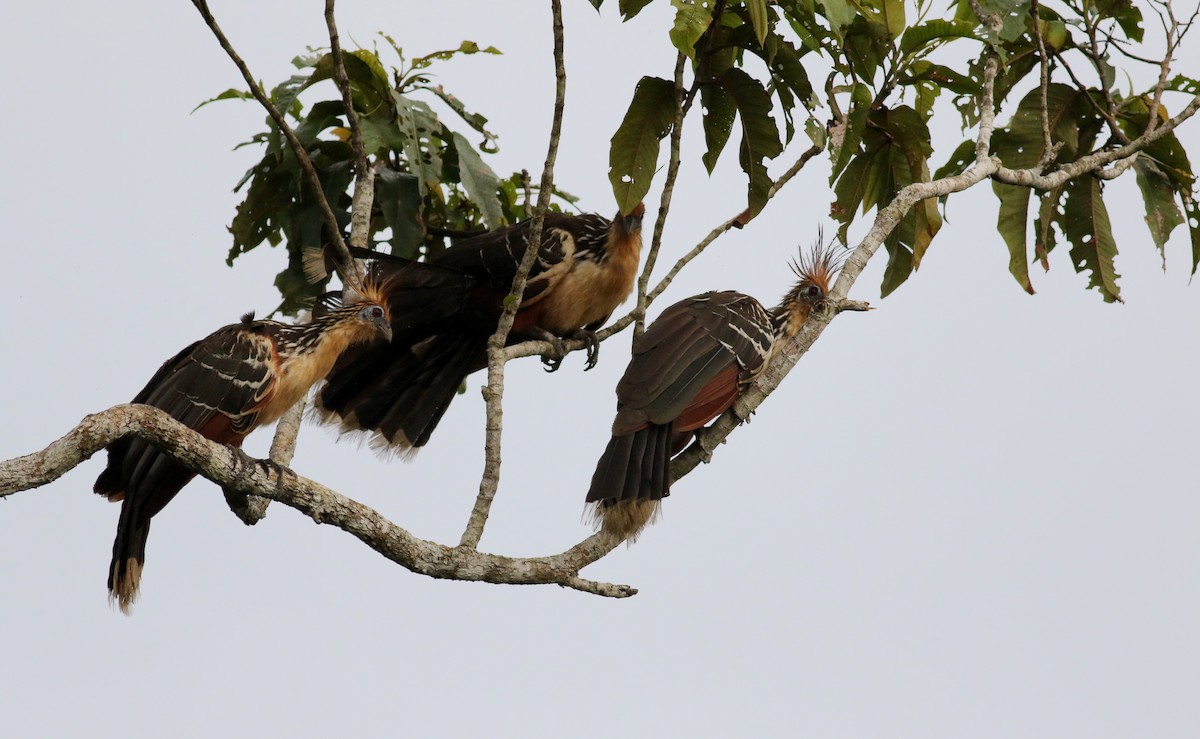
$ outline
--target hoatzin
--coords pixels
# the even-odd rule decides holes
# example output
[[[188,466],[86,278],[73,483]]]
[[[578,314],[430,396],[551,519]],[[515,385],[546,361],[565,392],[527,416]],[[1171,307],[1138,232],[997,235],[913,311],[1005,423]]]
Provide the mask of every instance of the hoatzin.
[[[412,454],[424,446],[467,376],[486,366],[486,343],[495,331],[529,236],[531,221],[524,222],[460,241],[423,263],[363,250],[354,250],[355,256],[373,259],[369,274],[386,283],[394,337],[390,344],[359,348],[346,353],[335,365],[316,397],[315,411],[325,422],[338,423],[343,432],[360,431],[374,433],[373,445]],[[540,247],[515,317],[509,343],[532,339],[549,340],[558,350],[542,359],[552,372],[561,363],[563,339],[580,338],[588,341],[587,369],[597,360],[598,344],[594,333],[632,290],[640,255],[643,205],[639,204],[629,215],[608,219],[595,214],[577,215],[550,213],[545,216]]]
[[[273,422],[298,401],[330,370],[338,356],[349,346],[392,336],[388,310],[376,286],[369,285],[343,302],[338,294],[322,296],[309,323],[292,325],[266,320],[254,320],[252,313],[190,345],[163,364],[132,402],[155,406],[211,440],[237,447],[254,428]],[[151,520],[196,474],[140,437],[126,437],[108,447],[108,465],[95,482],[94,492],[122,503],[108,578],[110,596],[126,614],[137,597]]]
[[[840,265],[836,252],[818,245],[792,266],[799,279],[777,307],[769,311],[752,297],[734,291],[710,292],[688,298],[668,307],[633,344],[631,360],[616,389],[618,410],[612,426],[612,437],[597,465],[586,500],[593,505],[592,516],[600,528],[631,541],[657,513],[661,500],[670,494],[670,459],[682,451],[699,429],[731,407],[740,393],[755,379],[782,340],[796,335],[814,307],[826,298],[833,277]]]

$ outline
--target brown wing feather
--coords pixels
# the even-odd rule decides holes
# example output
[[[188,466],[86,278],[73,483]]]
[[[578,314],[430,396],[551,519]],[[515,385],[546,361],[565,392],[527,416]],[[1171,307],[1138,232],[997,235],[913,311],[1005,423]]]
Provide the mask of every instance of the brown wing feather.
[[[257,409],[270,400],[275,383],[275,365],[270,338],[273,324],[248,322],[223,328],[188,347],[163,365],[133,401],[161,408],[181,423],[216,441],[237,445],[253,427]],[[95,492],[123,502],[109,573],[109,589],[125,611],[136,597],[150,521],[195,474],[140,438],[130,437],[110,446],[108,464],[95,483]]]

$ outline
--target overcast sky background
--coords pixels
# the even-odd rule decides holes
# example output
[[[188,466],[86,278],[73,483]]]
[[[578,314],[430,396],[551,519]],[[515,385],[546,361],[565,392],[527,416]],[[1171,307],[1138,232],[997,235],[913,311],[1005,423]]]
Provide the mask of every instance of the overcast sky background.
[[[948,222],[915,278],[880,303],[881,256],[853,290],[879,310],[840,317],[783,385],[708,465],[677,484],[660,523],[583,574],[640,588],[638,596],[618,602],[551,586],[517,587],[427,580],[389,563],[348,535],[278,505],[253,529],[239,523],[213,484],[197,480],[154,521],[140,601],[130,619],[108,606],[104,584],[118,509],[90,493],[103,453],[51,485],[0,501],[0,726],[6,736],[453,736],[1190,737],[1200,723],[1200,504],[1195,477],[1200,287],[1188,285],[1189,248],[1183,227],[1169,245],[1165,274],[1144,223],[1132,173],[1109,186],[1125,305],[1105,305],[1059,249],[1031,298],[1009,277],[989,186],[951,199]],[[1,296],[0,459],[40,450],[88,414],[131,399],[165,358],[250,309],[271,310],[283,252],[263,248],[225,267],[236,182],[261,152],[231,147],[263,128],[264,113],[252,102],[193,107],[242,81],[189,2],[16,3],[6,11],[3,212],[9,286]],[[509,366],[503,484],[480,548],[510,555],[556,554],[585,536],[582,500],[613,416],[613,388],[628,356],[629,333],[604,343],[599,367],[584,375],[580,355],[549,376],[530,358]],[[495,171],[541,170],[553,91],[548,12],[541,3],[340,2],[342,42],[368,45],[383,30],[416,55],[471,40],[503,50],[438,66],[439,79],[501,135]],[[421,537],[456,543],[474,500],[482,461],[482,375],[474,376],[416,462],[384,461],[321,428],[303,430],[294,468],[371,506]],[[565,1],[568,93],[557,180],[590,210],[615,211],[606,175],[609,142],[641,74],[671,75],[668,4],[622,26],[613,0],[599,17],[584,0]],[[741,289],[773,305],[789,283],[786,261],[828,221],[828,168],[819,158],[749,227],[721,239],[652,309],[707,289]],[[272,84],[291,74],[290,58],[326,41],[320,3],[214,1],[214,12],[256,76]],[[691,126],[659,274],[715,225],[743,208],[744,186],[733,143],[711,179],[699,165],[701,130]],[[954,129],[935,132],[935,164],[943,163],[960,139]],[[1180,132],[1194,164],[1200,154],[1195,120]],[[246,448],[264,456],[271,434],[259,431]],[[801,140],[771,170],[779,174],[807,144]],[[1193,38],[1180,71],[1196,76]]]

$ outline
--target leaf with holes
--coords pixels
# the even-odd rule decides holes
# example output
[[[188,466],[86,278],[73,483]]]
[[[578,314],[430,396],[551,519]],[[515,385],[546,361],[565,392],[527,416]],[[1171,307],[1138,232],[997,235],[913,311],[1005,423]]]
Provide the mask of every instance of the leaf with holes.
[[[1027,235],[1030,192],[1028,188],[993,182],[992,188],[1000,203],[997,225],[997,229],[1007,245],[1009,253],[1009,272],[1027,293],[1034,294],[1035,292],[1030,280],[1028,268]]]
[[[1077,273],[1089,272],[1089,287],[1096,288],[1107,302],[1121,301],[1114,261],[1117,254],[1117,247],[1112,235],[1110,219],[1102,197],[1102,183],[1096,177],[1084,176],[1070,181],[1066,186],[1065,212],[1061,221],[1067,239],[1071,245],[1070,254]]]
[[[1175,191],[1169,178],[1148,155],[1140,152],[1134,163],[1137,184],[1142,194],[1146,212],[1145,219],[1154,242],[1160,252],[1165,270],[1165,245],[1172,231],[1184,221],[1175,200]]]
[[[705,135],[706,152],[701,159],[710,175],[713,171],[715,165],[729,138],[736,115],[736,107],[733,99],[720,85],[708,84],[701,87],[701,99],[703,110],[703,123]]]
[[[695,60],[695,44],[702,38],[712,21],[711,10],[702,4],[685,0],[672,0],[672,4],[676,10],[674,24],[669,33],[670,40],[675,48],[690,59]]]
[[[759,82],[738,68],[730,68],[723,73],[717,81],[734,101],[743,130],[741,161],[743,169],[749,177],[748,202],[751,216],[756,215],[766,202],[766,192],[770,184],[763,161],[780,155],[782,148],[776,124],[771,115],[772,105],[769,95]]]
[[[669,133],[676,114],[675,86],[673,82],[659,78],[646,76],[639,81],[624,119],[611,140],[609,161],[610,165],[609,178],[621,212],[628,213],[646,196],[656,169],[661,140]]]

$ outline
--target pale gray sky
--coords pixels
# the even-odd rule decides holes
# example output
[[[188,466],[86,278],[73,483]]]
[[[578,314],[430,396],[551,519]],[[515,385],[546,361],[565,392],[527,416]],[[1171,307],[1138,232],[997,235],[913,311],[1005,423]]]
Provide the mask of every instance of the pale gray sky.
[[[1195,485],[1199,287],[1188,287],[1188,244],[1183,228],[1169,246],[1165,275],[1144,224],[1132,174],[1109,186],[1125,305],[1105,305],[1059,251],[1030,298],[1009,278],[989,187],[957,198],[919,274],[886,301],[878,302],[879,259],[854,291],[880,309],[839,319],[777,392],[707,465],[676,486],[660,524],[584,573],[641,588],[636,598],[616,602],[554,587],[510,587],[426,580],[383,560],[351,537],[277,505],[256,528],[242,526],[212,484],[197,480],[154,521],[141,598],[131,619],[108,607],[104,583],[118,509],[90,493],[102,453],[51,486],[0,501],[1,725],[8,736],[454,736],[1187,737],[1200,722],[1200,502]],[[235,183],[259,152],[231,148],[262,128],[263,112],[248,102],[191,108],[241,80],[189,2],[16,4],[6,13],[3,213],[10,284],[4,295],[0,459],[39,450],[87,414],[130,399],[166,357],[249,309],[271,310],[282,253],[265,248],[225,268]],[[550,377],[531,359],[510,365],[503,485],[481,548],[511,555],[555,554],[584,536],[582,497],[608,433],[629,334],[604,344],[599,368],[584,375],[578,355]],[[419,54],[473,40],[505,51],[439,66],[440,79],[501,134],[497,172],[542,166],[552,90],[548,12],[540,4],[341,2],[342,39],[366,44],[382,29]],[[483,458],[478,375],[415,463],[386,462],[313,426],[304,430],[294,468],[372,506],[421,537],[456,542],[473,501]],[[614,211],[606,176],[608,143],[640,74],[670,75],[669,10],[661,7],[625,26],[581,0],[566,1],[568,99],[558,178],[589,210]],[[816,160],[759,220],[719,242],[658,306],[705,289],[741,289],[773,304],[790,279],[784,262],[828,220],[827,168]],[[326,43],[320,3],[214,2],[214,11],[258,78],[277,82],[303,47]],[[744,186],[732,147],[711,179],[698,164],[701,131],[690,127],[662,268],[742,206]],[[958,141],[952,130],[934,133],[937,164]],[[1194,163],[1200,156],[1195,124],[1181,134]],[[247,448],[264,454],[270,435],[260,431]]]

